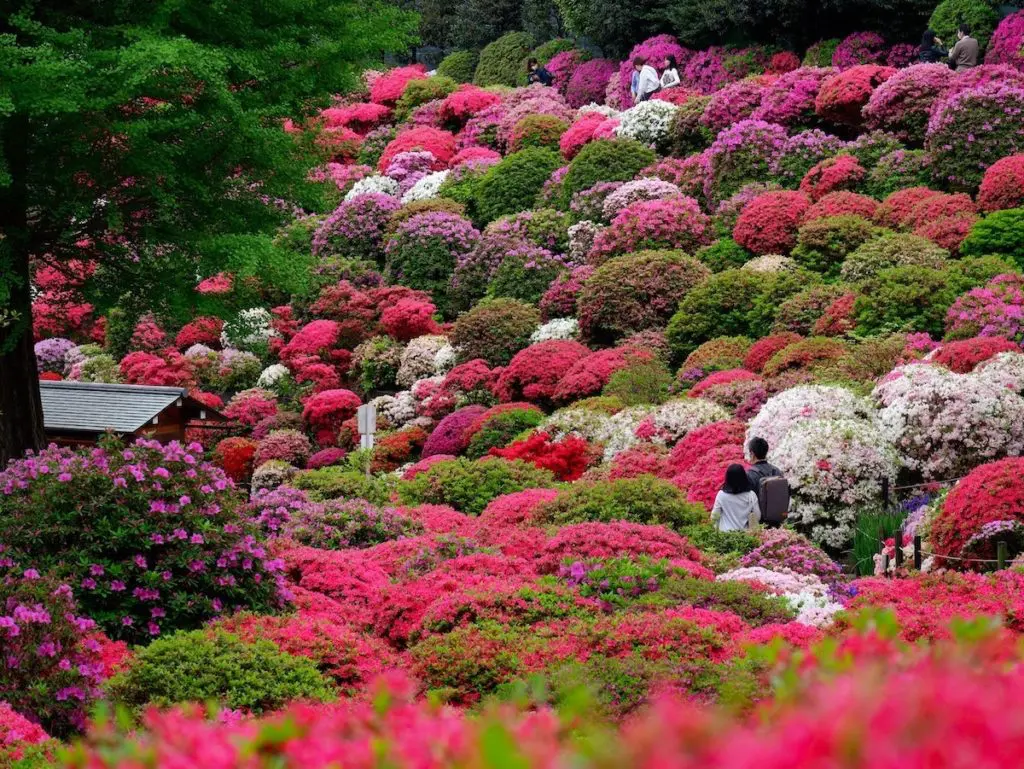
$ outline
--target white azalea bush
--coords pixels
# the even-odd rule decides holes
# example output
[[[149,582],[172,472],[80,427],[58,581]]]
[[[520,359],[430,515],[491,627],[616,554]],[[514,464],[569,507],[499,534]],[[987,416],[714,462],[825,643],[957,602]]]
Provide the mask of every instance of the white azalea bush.
[[[768,254],[753,259],[742,265],[741,269],[749,272],[762,273],[774,273],[788,271],[795,271],[797,268],[797,263],[791,258],[774,254]]]
[[[241,350],[256,351],[265,346],[276,334],[272,327],[272,316],[268,309],[257,307],[242,310],[232,319],[225,323],[221,335],[221,343],[224,348],[236,348]]]
[[[813,419],[796,424],[771,452],[772,462],[783,472],[790,484],[792,500],[789,522],[817,543],[837,549],[845,547],[852,539],[858,509],[879,499],[882,479],[894,480],[899,468],[899,457],[892,444],[874,421],[862,419]]]
[[[280,385],[285,384],[291,380],[291,374],[288,368],[282,364],[277,363],[264,368],[257,379],[256,386],[266,390],[277,391]]]
[[[437,197],[441,186],[448,177],[450,171],[445,170],[429,174],[418,181],[401,197],[401,203],[407,204],[412,202],[431,199]]]
[[[379,417],[393,428],[401,428],[417,418],[416,400],[411,391],[406,390],[399,392],[392,396],[388,395],[380,396],[369,401],[375,408]]]
[[[978,465],[1009,456],[1019,456],[1024,449],[1024,399],[992,377],[981,374],[956,374],[941,367],[926,365],[912,365],[895,370],[875,388],[874,397],[883,407],[880,413],[880,427],[899,452],[904,463],[926,479],[945,480],[961,477]]]
[[[818,419],[873,419],[876,411],[870,401],[841,386],[806,385],[788,389],[769,399],[749,425],[746,437],[747,442],[754,437],[764,438],[773,450],[792,428],[803,422]]]
[[[731,416],[724,408],[709,400],[697,398],[684,398],[669,401],[654,409],[637,429],[637,436],[660,445],[672,446],[691,432],[712,423],[729,420]]]
[[[436,366],[436,358],[440,351],[448,345],[447,337],[435,335],[428,335],[415,338],[410,341],[402,352],[396,379],[398,386],[409,388],[419,380],[431,377],[438,373]]]
[[[716,576],[717,581],[734,581],[758,583],[768,588],[769,593],[783,598],[792,610],[797,613],[796,622],[817,627],[824,627],[832,624],[835,614],[844,609],[843,605],[833,599],[827,585],[818,577],[812,574],[799,574],[789,569],[771,570],[761,567],[741,567]]]
[[[678,107],[668,102],[656,99],[652,99],[635,105],[619,115],[620,123],[615,132],[621,137],[630,138],[649,145],[657,145],[666,139],[671,129]]]
[[[349,201],[362,195],[373,194],[383,194],[395,197],[399,196],[399,185],[398,181],[389,177],[381,175],[374,175],[362,179],[356,182],[346,194],[344,200]]]
[[[1024,354],[1015,352],[1003,352],[981,363],[971,374],[976,377],[985,381],[998,384],[1018,394],[1024,393]]]
[[[557,318],[540,325],[531,335],[530,340],[531,344],[554,340],[571,340],[579,338],[579,322],[574,318]]]
[[[606,220],[612,220],[621,210],[634,203],[641,201],[681,197],[683,193],[678,186],[670,182],[655,178],[643,178],[624,183],[605,198],[603,205],[602,214]]]

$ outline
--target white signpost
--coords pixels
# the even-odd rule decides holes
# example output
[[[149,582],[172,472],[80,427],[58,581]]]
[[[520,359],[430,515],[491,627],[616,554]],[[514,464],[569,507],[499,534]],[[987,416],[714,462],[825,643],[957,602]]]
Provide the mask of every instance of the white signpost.
[[[357,423],[360,436],[360,445],[361,449],[372,449],[374,445],[374,437],[376,430],[376,410],[374,406],[370,404],[364,404],[357,409]],[[366,475],[368,479],[371,474],[371,463],[367,457],[366,464]]]

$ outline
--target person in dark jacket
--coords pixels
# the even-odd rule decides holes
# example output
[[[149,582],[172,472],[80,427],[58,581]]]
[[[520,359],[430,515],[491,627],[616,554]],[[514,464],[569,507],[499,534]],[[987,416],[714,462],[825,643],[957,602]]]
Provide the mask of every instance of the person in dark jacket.
[[[751,487],[755,494],[759,494],[762,480],[774,477],[785,477],[781,470],[767,461],[769,446],[765,439],[758,437],[754,437],[749,442],[747,447],[753,462],[752,466],[746,471]],[[764,525],[772,527],[780,525],[779,524],[763,520]]]
[[[552,75],[547,69],[539,65],[537,58],[531,58],[528,62],[527,84],[531,85],[539,83],[545,86],[551,86],[553,81]]]
[[[919,51],[918,60],[923,63],[935,63],[947,61],[948,51],[944,48],[941,40],[933,30],[927,29],[923,35]]]

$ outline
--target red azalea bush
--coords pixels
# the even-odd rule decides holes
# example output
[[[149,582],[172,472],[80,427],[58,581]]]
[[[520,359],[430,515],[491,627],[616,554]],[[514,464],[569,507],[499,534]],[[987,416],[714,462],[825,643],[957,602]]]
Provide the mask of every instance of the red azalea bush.
[[[1020,483],[1024,468],[1024,458],[1009,458],[979,466],[973,470],[951,490],[930,526],[930,541],[937,555],[959,557],[972,537],[985,534],[984,525],[1007,521],[1024,523],[1024,484]],[[976,549],[979,558],[994,558],[994,540]],[[949,564],[954,567],[959,563],[955,561]]]
[[[214,463],[225,472],[228,477],[237,484],[243,484],[252,474],[257,446],[255,441],[242,437],[232,437],[221,440],[215,447],[213,453]]]
[[[547,541],[537,556],[536,569],[540,574],[555,573],[564,562],[647,556],[655,560],[668,559],[685,567],[692,575],[712,579],[711,572],[701,565],[702,559],[700,551],[693,547],[686,538],[662,526],[639,524],[623,521],[614,521],[606,523],[583,523],[564,526]]]
[[[374,128],[390,120],[392,115],[392,110],[382,104],[360,102],[353,104],[331,107],[321,111],[320,117],[327,128],[349,128],[359,135],[364,135]]]
[[[974,370],[979,364],[1003,352],[1012,352],[1021,353],[1020,345],[1001,337],[994,336],[990,337],[979,337],[949,342],[942,345],[932,358],[931,361],[945,366],[954,372],[964,374]]]
[[[742,444],[726,444],[715,447],[697,459],[689,469],[680,472],[672,478],[672,483],[687,492],[687,502],[703,504],[707,510],[711,510],[716,496],[722,486],[727,468],[733,464],[740,464],[747,468]]]
[[[815,107],[817,113],[821,118],[838,124],[859,127],[865,122],[861,111],[867,104],[874,90],[897,72],[895,68],[870,64],[864,64],[849,68],[824,80],[816,98]]]
[[[150,312],[141,317],[135,326],[129,344],[129,349],[151,352],[157,352],[167,346],[168,342],[167,335]]]
[[[392,159],[398,154],[415,151],[427,151],[435,156],[434,170],[442,170],[447,168],[457,149],[455,137],[449,132],[428,126],[420,126],[405,130],[397,135],[385,148],[378,162],[377,167],[382,173],[387,171]]]
[[[477,538],[484,545],[497,545],[512,530],[531,528],[539,524],[532,516],[533,512],[543,504],[554,500],[559,492],[554,489],[530,489],[500,496],[491,501],[477,519]]]
[[[914,234],[923,237],[944,248],[954,257],[959,255],[961,246],[967,238],[973,226],[979,219],[978,214],[968,213],[961,213],[949,216],[942,216],[920,225],[913,230]]]
[[[423,448],[422,455],[424,459],[440,454],[457,456],[464,452],[469,442],[468,431],[476,419],[488,410],[482,405],[470,405],[457,410],[442,419],[431,433]]]
[[[854,293],[847,293],[837,298],[826,307],[823,313],[813,324],[812,333],[817,336],[830,337],[842,336],[853,330],[856,324],[854,309],[858,295]]]
[[[641,443],[617,454],[613,459],[608,470],[608,479],[633,478],[643,475],[651,475],[661,478],[671,477],[668,468],[668,451],[663,447],[655,444]]]
[[[879,224],[895,229],[900,229],[906,227],[914,210],[919,203],[932,197],[940,196],[944,193],[925,187],[910,187],[891,193],[876,210],[875,219]]]
[[[961,214],[975,214],[977,210],[974,202],[969,196],[963,193],[949,194],[939,193],[924,198],[912,207],[909,215],[901,223],[911,229],[915,229],[944,217],[949,217]]]
[[[322,446],[330,446],[336,442],[338,433],[345,421],[354,417],[361,401],[355,393],[346,389],[331,389],[312,395],[306,400],[303,410],[303,421],[315,435],[317,443]]]
[[[279,352],[280,361],[296,372],[311,363],[320,362],[339,369],[339,374],[348,369],[347,365],[351,358],[351,351],[344,349],[346,340],[342,338],[343,330],[340,324],[332,320],[313,320],[302,328]]]
[[[739,421],[728,421],[709,424],[692,431],[682,438],[672,449],[668,462],[668,467],[677,474],[689,471],[704,457],[717,447],[741,445],[745,441],[746,425]]]
[[[439,328],[433,318],[436,308],[431,302],[426,302],[413,299],[404,299],[387,308],[381,313],[380,324],[383,331],[390,336],[400,341],[409,341],[417,337],[437,333]]]
[[[566,102],[572,107],[576,109],[592,103],[602,104],[610,81],[617,72],[618,64],[612,60],[596,58],[583,63],[575,69],[565,89]]]
[[[703,245],[707,245],[714,239],[710,219],[701,211],[696,199],[685,197],[642,201],[629,205],[618,213],[612,221],[610,226],[597,234],[591,254],[591,261],[601,261],[618,254],[647,249],[679,249],[690,252]]]
[[[800,57],[795,53],[791,51],[783,51],[772,55],[767,70],[768,74],[774,74],[781,75],[798,69],[801,65]]]
[[[598,458],[587,441],[572,435],[565,437],[558,441],[552,441],[550,435],[544,432],[536,432],[525,440],[515,442],[505,448],[494,448],[489,451],[491,455],[510,460],[523,460],[539,468],[550,470],[559,481],[567,482],[578,480],[593,461]]]
[[[801,224],[825,217],[832,217],[850,214],[858,215],[869,220],[874,219],[880,204],[875,200],[865,195],[847,191],[839,191],[826,194],[818,201],[808,208],[804,214]]]
[[[576,314],[577,300],[585,283],[595,271],[595,267],[588,265],[583,265],[561,273],[552,282],[540,300],[539,305],[543,320],[547,321],[556,318],[571,317]]]
[[[902,69],[873,91],[863,113],[868,128],[892,132],[902,140],[920,144],[925,138],[928,116],[932,106],[949,86],[957,74],[944,63],[921,63]]]
[[[410,461],[417,453],[421,451],[427,439],[427,432],[417,425],[379,436],[374,446],[370,468],[372,473],[382,473],[391,472]]]
[[[376,78],[370,87],[370,98],[372,102],[394,107],[398,100],[402,95],[409,82],[413,80],[426,78],[426,68],[421,63],[408,66],[395,68],[382,74]]]
[[[320,450],[312,454],[306,462],[306,468],[311,470],[340,464],[348,454],[344,449],[336,447],[329,447]]]
[[[733,232],[733,239],[740,245],[758,255],[771,254],[788,254],[796,244],[798,229],[812,201],[803,193],[792,191],[772,191],[760,195],[746,205],[740,214]]]
[[[50,736],[36,723],[32,722],[12,709],[8,703],[0,701],[0,757],[17,759],[23,758],[24,746],[40,744],[49,740]]]
[[[439,454],[421,459],[408,467],[402,474],[402,480],[411,480],[420,474],[427,471],[433,466],[438,463],[456,459],[454,455]]]
[[[560,380],[553,395],[556,402],[565,403],[577,400],[600,393],[613,373],[635,362],[651,361],[655,357],[648,352],[632,348],[614,348],[594,352],[574,364]]]
[[[841,190],[853,190],[863,181],[866,174],[865,170],[853,155],[838,155],[821,161],[811,168],[803,178],[800,184],[800,191],[807,195],[812,201],[817,201],[829,193]]]
[[[194,376],[190,361],[172,348],[167,348],[158,355],[142,351],[131,352],[122,359],[119,365],[121,379],[128,384],[182,387],[194,386]]]
[[[532,345],[516,353],[507,367],[502,370],[495,387],[495,393],[500,400],[507,402],[521,400],[542,404],[550,403],[559,382],[572,366],[591,353],[590,349],[577,342],[564,340],[549,340]]]
[[[199,316],[181,328],[175,338],[175,345],[179,350],[184,351],[197,343],[214,349],[219,349],[221,332],[224,324],[221,319],[209,316]]]
[[[761,377],[744,368],[716,371],[696,383],[686,394],[690,397],[699,397],[706,392],[722,385],[730,384],[735,382],[746,381],[756,382],[761,381]]]
[[[1002,158],[991,165],[985,172],[978,194],[978,207],[985,212],[1024,207],[1024,153]]]
[[[801,335],[790,332],[784,332],[765,337],[755,342],[748,351],[743,361],[743,368],[756,373],[761,373],[765,365],[772,356],[786,347],[802,339]]]
[[[254,458],[254,466],[258,467],[267,461],[278,460],[283,461],[289,464],[301,467],[309,457],[312,448],[308,438],[300,432],[293,430],[275,430],[259,441]]]
[[[439,105],[437,113],[438,117],[446,127],[456,132],[462,128],[470,118],[487,108],[501,103],[501,97],[495,93],[470,84],[463,84],[454,92],[446,96]]]
[[[230,419],[235,420],[243,425],[251,427],[256,425],[263,420],[276,414],[278,410],[276,396],[268,391],[257,388],[253,388],[238,393],[231,398],[223,413]]]
[[[596,112],[588,112],[583,114],[572,123],[559,139],[559,148],[563,158],[568,161],[575,157],[585,144],[593,140],[595,130],[607,119],[603,114]]]

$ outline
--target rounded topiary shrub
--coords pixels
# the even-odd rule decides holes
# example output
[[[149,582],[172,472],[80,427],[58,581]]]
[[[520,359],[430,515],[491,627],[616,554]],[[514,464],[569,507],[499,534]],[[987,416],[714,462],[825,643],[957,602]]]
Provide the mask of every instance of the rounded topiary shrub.
[[[1002,158],[986,170],[978,195],[978,204],[981,211],[989,212],[1004,209],[1024,207],[1024,153]]]
[[[971,35],[977,40],[982,51],[987,47],[988,42],[1000,19],[996,4],[987,0],[943,0],[936,7],[927,26],[952,47],[955,43],[957,30],[959,24],[966,23],[971,27]]]
[[[506,366],[516,353],[529,345],[531,335],[540,322],[540,313],[535,307],[513,299],[496,299],[481,303],[457,319],[451,339],[462,362],[481,358],[491,366]]]
[[[481,218],[486,221],[491,221],[504,215],[518,213],[532,208],[538,193],[554,171],[561,166],[560,156],[552,150],[540,148],[528,148],[510,155],[488,170],[476,187],[477,209]]]
[[[571,162],[562,183],[563,187],[563,199],[568,202],[575,193],[591,188],[599,182],[612,181],[630,181],[643,169],[655,162],[656,156],[654,152],[640,143],[630,139],[592,141],[585,145]]]
[[[478,459],[488,455],[491,449],[504,447],[516,440],[520,435],[538,426],[544,420],[544,414],[535,407],[522,407],[506,408],[517,404],[503,404],[478,418],[479,426],[473,425],[475,429],[465,452],[470,459]]]
[[[703,522],[706,514],[702,505],[688,502],[685,493],[668,481],[647,476],[609,481],[575,483],[561,491],[555,499],[541,504],[532,515],[538,523],[562,526],[581,523],[623,521],[634,523],[682,528]]]
[[[490,86],[495,85],[516,86],[519,81],[524,61],[529,55],[535,44],[533,37],[525,32],[509,32],[486,46],[481,51],[473,79],[474,83],[479,86]]]
[[[858,282],[872,277],[882,270],[892,267],[916,265],[941,270],[946,266],[949,252],[923,237],[909,233],[897,233],[887,232],[881,236],[865,242],[846,258],[841,267],[841,276],[844,281]]]
[[[481,460],[460,459],[439,462],[413,478],[399,484],[398,492],[401,502],[406,505],[437,504],[450,506],[461,512],[471,515],[479,515],[492,500],[503,495],[534,488],[551,488],[556,481],[551,472],[519,460],[511,461],[492,457]]]
[[[537,114],[524,117],[513,128],[510,148],[513,152],[532,147],[560,151],[560,139],[568,127],[566,122],[552,115]]]
[[[923,267],[906,266],[886,269],[864,282],[854,305],[854,312],[859,330],[867,335],[888,333],[898,331],[923,331],[940,338],[943,331],[946,311],[955,299],[955,294],[949,285],[949,279],[944,272]]]
[[[442,76],[435,76],[430,78],[411,80],[396,103],[395,114],[396,120],[403,121],[409,117],[416,108],[429,102],[441,99],[458,89],[458,82],[453,79]]]
[[[700,262],[710,268],[712,272],[720,272],[727,269],[740,268],[755,257],[752,253],[738,244],[730,237],[725,237],[697,250],[694,255]]]
[[[476,51],[455,51],[444,58],[437,67],[437,76],[448,77],[458,83],[470,83],[473,79],[479,57]]]
[[[138,651],[126,669],[108,682],[107,691],[112,701],[138,711],[147,706],[166,707],[186,703],[213,701],[227,708],[255,713],[275,710],[295,700],[327,701],[332,698],[332,689],[312,660],[293,656],[281,651],[270,641],[244,642],[231,634],[198,630],[179,633],[156,641]]]
[[[854,215],[843,215],[832,217],[826,217],[808,222],[799,229],[796,248],[792,251],[792,256],[802,267],[833,277],[837,276],[847,255],[866,243],[876,238],[885,231],[860,216]]]
[[[565,258],[560,255],[553,254],[549,250],[528,244],[516,245],[504,257],[494,272],[488,288],[489,296],[515,299],[532,304],[538,303],[553,281],[569,270]]]
[[[706,266],[678,251],[642,251],[612,259],[600,267],[584,284],[577,303],[581,331],[588,339],[598,344],[609,344],[636,332],[664,327],[676,310],[682,297],[712,275]]]
[[[841,285],[831,284],[819,284],[804,289],[792,295],[780,304],[772,330],[778,333],[788,332],[803,335],[810,334],[816,323],[836,301],[847,295],[849,289]]]
[[[789,271],[766,274],[739,269],[732,269],[715,274],[693,289],[683,298],[668,325],[666,335],[675,360],[680,362],[702,343],[719,336],[745,336],[756,338],[766,335],[770,330],[779,307],[785,300],[813,281],[808,273],[800,271]]]
[[[10,464],[0,476],[0,488],[10,490],[0,497],[0,525],[7,556],[52,571],[71,585],[83,613],[96,621],[111,637],[140,642],[165,631],[195,627],[224,610],[243,607],[266,611],[281,604],[281,568],[256,537],[258,532],[239,515],[240,500],[223,471],[204,461],[202,446],[141,440],[126,448],[116,444],[81,453],[55,448]]]
[[[1000,159],[1024,151],[1024,135],[1020,130],[1020,116],[1024,111],[1024,87],[994,81],[953,93],[934,105],[928,125],[925,147],[931,155],[933,176],[936,180],[960,190],[972,192],[980,185],[986,169]]]
[[[1024,269],[1024,208],[1016,208],[993,212],[973,225],[967,238],[961,246],[961,254],[965,256],[979,256],[994,255],[1015,262],[1019,268]]]
[[[900,70],[874,91],[863,111],[868,127],[892,132],[902,140],[920,146],[924,139],[929,113],[933,104],[943,93],[956,74],[944,63],[921,63]]]

